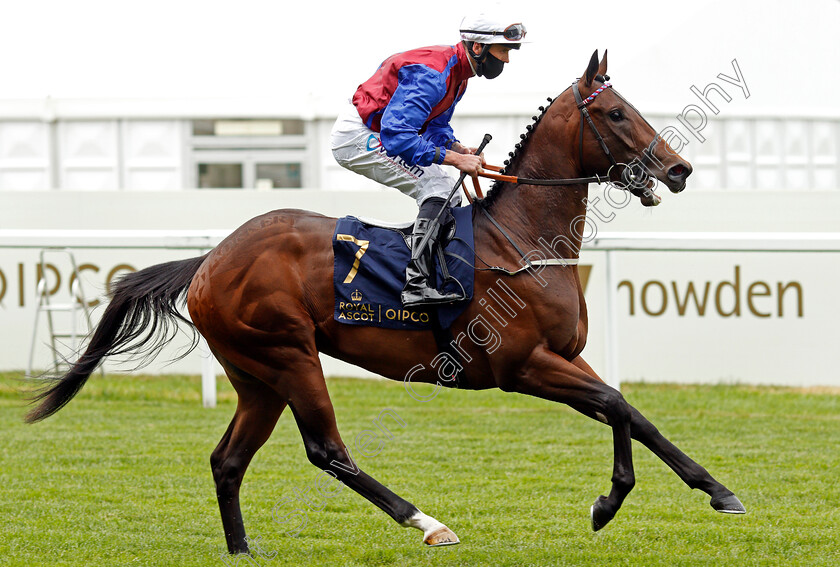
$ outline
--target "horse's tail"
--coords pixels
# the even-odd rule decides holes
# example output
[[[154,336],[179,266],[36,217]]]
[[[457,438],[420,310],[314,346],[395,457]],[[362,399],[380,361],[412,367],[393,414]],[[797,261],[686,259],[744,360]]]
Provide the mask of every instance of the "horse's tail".
[[[64,375],[56,379],[35,394],[31,402],[41,402],[26,415],[25,422],[32,423],[47,418],[65,406],[82,388],[91,374],[106,356],[126,354],[142,355],[140,366],[149,363],[178,331],[178,321],[186,322],[194,333],[192,347],[181,355],[184,356],[197,345],[197,332],[191,322],[178,311],[179,306],[184,304],[189,285],[206,256],[194,258],[159,264],[124,276],[117,281],[111,293],[111,299],[84,352]]]

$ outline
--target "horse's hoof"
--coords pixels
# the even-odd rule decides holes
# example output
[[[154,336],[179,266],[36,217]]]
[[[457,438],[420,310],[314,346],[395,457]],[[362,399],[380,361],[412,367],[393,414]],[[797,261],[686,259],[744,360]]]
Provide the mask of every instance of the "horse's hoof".
[[[744,506],[734,494],[731,494],[726,496],[718,498],[712,498],[710,504],[715,510],[722,513],[735,514],[745,514],[746,510]]]
[[[592,527],[593,531],[598,531],[608,524],[613,518],[615,514],[605,509],[604,503],[608,498],[604,496],[600,496],[591,507],[590,510]]]
[[[424,543],[430,546],[437,546],[454,545],[460,543],[458,538],[447,526],[442,526],[425,537]]]

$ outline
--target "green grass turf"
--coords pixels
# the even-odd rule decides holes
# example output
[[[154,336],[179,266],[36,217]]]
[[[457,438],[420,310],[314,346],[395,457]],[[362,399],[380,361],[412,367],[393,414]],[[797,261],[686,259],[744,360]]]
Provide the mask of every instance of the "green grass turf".
[[[624,385],[624,395],[669,437],[739,496],[749,511],[744,517],[714,513],[705,494],[690,490],[643,446],[634,443],[637,485],[612,523],[596,534],[589,527],[589,507],[597,496],[608,491],[612,462],[610,429],[557,404],[501,392],[444,391],[424,404],[410,397],[399,383],[331,378],[329,385],[344,440],[351,448],[384,408],[391,408],[405,421],[405,427],[391,426],[392,435],[372,457],[355,456],[360,467],[429,514],[444,522],[460,536],[460,546],[425,548],[420,531],[402,528],[349,488],[329,499],[316,499],[303,530],[294,538],[271,516],[274,504],[315,487],[318,471],[308,463],[290,411],[284,413],[271,439],[255,457],[242,484],[242,502],[246,528],[263,552],[252,560],[239,559],[238,565],[378,565],[537,566],[560,565],[804,565],[840,566],[840,395],[775,388]],[[94,376],[77,398],[55,416],[40,424],[26,425],[17,374],[0,373],[0,566],[162,565],[185,566],[236,564],[221,558],[224,544],[208,458],[233,413],[236,395],[222,379],[217,409],[201,409],[199,377]],[[282,504],[284,514],[304,505]]]

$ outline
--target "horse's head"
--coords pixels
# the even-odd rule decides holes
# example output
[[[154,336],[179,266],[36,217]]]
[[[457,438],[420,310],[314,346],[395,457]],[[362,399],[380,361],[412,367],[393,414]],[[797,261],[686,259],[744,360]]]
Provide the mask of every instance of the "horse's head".
[[[597,49],[593,54],[584,73],[572,87],[580,117],[579,152],[580,166],[588,175],[602,175],[608,172],[612,183],[629,191],[640,198],[644,206],[657,206],[661,200],[653,191],[658,179],[674,193],[682,191],[692,170],[691,165],[675,153],[633,106],[611,87],[607,74],[607,52],[599,62]]]

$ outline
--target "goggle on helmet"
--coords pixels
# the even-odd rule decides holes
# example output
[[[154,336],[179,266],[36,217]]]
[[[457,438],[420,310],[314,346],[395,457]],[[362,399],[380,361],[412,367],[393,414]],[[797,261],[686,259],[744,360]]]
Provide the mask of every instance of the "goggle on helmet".
[[[522,23],[510,23],[510,21],[504,23],[500,20],[492,18],[484,14],[480,14],[472,17],[468,16],[463,19],[460,26],[461,41],[474,42],[485,44],[517,44],[522,42],[528,32]]]

